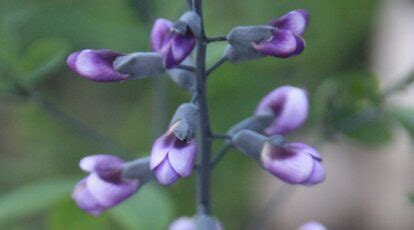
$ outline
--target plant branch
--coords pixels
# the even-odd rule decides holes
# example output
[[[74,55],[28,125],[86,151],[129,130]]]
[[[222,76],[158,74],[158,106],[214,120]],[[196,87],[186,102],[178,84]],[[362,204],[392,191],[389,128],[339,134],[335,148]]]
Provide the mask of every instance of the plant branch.
[[[219,36],[215,37],[210,37],[206,39],[207,44],[208,43],[217,42],[223,41],[227,41],[227,37],[225,36]]]
[[[206,75],[208,76],[219,67],[227,61],[227,58],[225,57],[223,57],[220,59],[212,66],[207,70]]]

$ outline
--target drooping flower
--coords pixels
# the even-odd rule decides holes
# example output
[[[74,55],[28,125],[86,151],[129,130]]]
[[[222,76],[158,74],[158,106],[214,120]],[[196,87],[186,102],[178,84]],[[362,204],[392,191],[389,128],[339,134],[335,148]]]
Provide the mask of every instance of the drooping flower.
[[[181,217],[177,219],[170,224],[168,229],[171,230],[197,230],[197,222],[201,224],[207,228],[204,229],[218,230],[222,230],[223,228],[220,222],[215,218],[208,216],[204,215],[204,216],[194,218],[188,217]]]
[[[126,180],[122,178],[122,169],[125,162],[116,156],[108,155],[94,155],[92,156],[87,156],[80,161],[80,166],[82,170],[90,173],[87,177],[81,180],[75,187],[72,193],[72,197],[78,206],[85,211],[95,216],[100,214],[107,209],[115,206],[135,193],[141,184],[139,180]]]
[[[256,115],[265,113],[269,112],[269,108],[274,114],[275,118],[270,126],[265,129],[265,132],[269,135],[281,134],[285,134],[300,127],[305,121],[308,115],[309,104],[306,92],[300,88],[289,86],[283,86],[278,88],[277,88],[268,94],[262,99],[257,108],[255,113]]]
[[[261,160],[263,167],[273,175],[286,182],[292,184],[312,185],[320,183],[326,179],[325,170],[321,163],[322,159],[319,153],[313,148],[303,143],[296,142],[294,143],[287,143],[282,146],[280,145],[275,145],[268,142],[264,144],[261,154]]]
[[[122,56],[123,54],[109,50],[105,49],[97,50],[86,49],[72,53],[67,59],[67,63],[70,68],[76,73],[90,80],[101,82],[121,81],[129,78],[129,74],[122,74],[118,72],[114,69],[113,64],[116,58]]]
[[[302,225],[297,229],[299,230],[327,230],[327,228],[323,225],[320,223],[313,221],[306,223]]]
[[[303,9],[294,10],[272,21],[270,25],[274,27],[273,36],[266,40],[261,41],[252,43],[253,48],[262,53],[267,55],[284,58],[289,57],[300,54],[305,48],[305,43],[302,37],[305,31],[309,21],[309,15],[307,11]]]
[[[155,21],[151,34],[151,45],[153,50],[160,53],[163,59],[164,66],[168,69],[180,64],[184,59],[190,55],[196,43],[193,32],[188,28],[186,28],[181,31],[175,28],[173,23],[166,19],[160,18]]]
[[[157,179],[160,184],[166,185],[170,185],[182,177],[187,177],[191,175],[195,163],[196,157],[196,145],[195,140],[190,140],[188,143],[187,140],[179,140],[174,133],[174,127],[180,123],[178,121],[176,124],[172,125],[170,129],[163,135],[156,140],[153,145],[151,153],[150,165],[150,169],[154,171]]]

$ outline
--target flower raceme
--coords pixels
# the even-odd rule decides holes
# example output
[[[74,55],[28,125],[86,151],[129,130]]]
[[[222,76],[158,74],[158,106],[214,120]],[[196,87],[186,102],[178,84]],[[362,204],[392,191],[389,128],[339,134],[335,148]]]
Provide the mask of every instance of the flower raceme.
[[[122,170],[125,162],[116,156],[108,155],[94,155],[92,156],[87,156],[80,161],[80,166],[82,170],[90,173],[87,177],[80,181],[75,187],[72,193],[72,197],[80,208],[89,213],[96,216],[100,214],[105,210],[118,204],[135,193],[141,185],[141,183],[138,179],[132,180],[127,180],[122,178]]]
[[[273,175],[286,182],[291,184],[314,185],[322,182],[325,178],[325,170],[321,163],[322,159],[319,153],[313,148],[303,143],[298,142],[283,144],[285,145],[275,145],[266,141],[261,152],[261,161],[264,168]]]
[[[162,57],[164,65],[167,69],[173,68],[175,66],[180,64],[184,59],[190,55],[192,51],[195,46],[196,41],[193,33],[191,29],[187,28],[186,29],[187,25],[183,24],[178,24],[183,26],[185,28],[181,30],[176,28],[174,24],[170,21],[166,19],[160,18],[155,21],[151,34],[151,44],[153,51],[160,53]]]
[[[174,133],[174,128],[178,126],[180,122],[177,122],[171,126],[171,128],[154,142],[151,153],[150,165],[150,169],[154,171],[156,177],[159,183],[165,185],[170,185],[182,177],[187,177],[191,175],[196,159],[196,145],[195,140],[180,140]]]
[[[270,109],[274,113],[275,117],[273,121],[270,126],[265,129],[265,133],[269,135],[281,134],[285,134],[294,130],[301,126],[305,121],[308,115],[309,105],[308,98],[305,90],[296,87],[290,86],[284,86],[277,88],[268,94],[261,100],[256,109],[255,115],[268,113]]]

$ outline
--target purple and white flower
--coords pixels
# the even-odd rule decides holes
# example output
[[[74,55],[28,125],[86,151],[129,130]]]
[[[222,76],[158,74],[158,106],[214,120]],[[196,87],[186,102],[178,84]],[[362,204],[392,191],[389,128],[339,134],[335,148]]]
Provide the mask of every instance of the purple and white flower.
[[[294,143],[288,143],[281,146],[277,146],[268,142],[264,144],[261,154],[261,160],[263,167],[273,175],[286,182],[291,184],[314,185],[320,183],[326,179],[325,170],[321,163],[322,159],[317,150],[303,143],[296,142]]]
[[[186,29],[184,34],[179,33],[174,27],[173,23],[166,19],[160,18],[155,21],[151,34],[151,44],[153,51],[159,52],[161,54],[165,68],[169,69],[175,66],[180,64],[184,59],[190,55],[196,43],[195,38],[193,33],[190,29]]]
[[[327,230],[327,228],[323,225],[320,223],[313,221],[306,223],[302,225],[297,229],[299,230]]]
[[[253,42],[252,45],[255,50],[266,55],[278,57],[285,58],[300,54],[304,50],[305,46],[305,42],[301,36],[303,35],[305,31],[309,21],[309,15],[307,11],[303,9],[294,10],[272,21],[270,25],[275,28],[273,31],[273,35],[268,40],[264,40],[259,42]]]
[[[156,140],[153,145],[151,153],[150,165],[150,169],[154,171],[157,179],[160,184],[166,185],[170,185],[182,177],[187,177],[191,175],[195,163],[196,157],[196,145],[195,140],[191,140],[187,142],[189,140],[179,140],[174,133],[174,128],[180,122],[177,122],[163,135]]]
[[[270,126],[265,129],[266,134],[270,135],[281,134],[285,134],[300,127],[305,121],[308,115],[309,104],[307,95],[305,90],[296,87],[288,86],[283,86],[274,90],[268,94],[262,99],[257,108],[255,113],[256,115],[265,113],[269,111],[269,109],[275,114],[275,118]]]
[[[138,180],[126,180],[122,178],[122,172],[124,161],[116,156],[110,155],[95,155],[91,156],[87,156],[80,161],[80,166],[82,170],[90,173],[87,177],[81,180],[75,187],[72,193],[72,197],[78,206],[85,211],[96,216],[100,214],[107,209],[115,206],[135,193],[141,184]]]
[[[87,49],[72,53],[67,59],[67,63],[70,68],[76,73],[81,76],[93,81],[103,82],[120,81],[128,79],[130,76],[127,74],[122,74],[116,71],[113,66],[113,63],[117,57],[123,56],[123,54],[113,51],[105,49],[95,50]]]

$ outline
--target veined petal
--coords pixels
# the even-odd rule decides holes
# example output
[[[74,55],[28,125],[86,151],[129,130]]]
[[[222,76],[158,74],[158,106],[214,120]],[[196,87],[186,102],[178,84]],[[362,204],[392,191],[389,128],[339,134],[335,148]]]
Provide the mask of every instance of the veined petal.
[[[262,151],[261,156],[261,160],[264,167],[271,173],[282,180],[288,183],[295,184],[300,184],[306,181],[310,176],[312,172],[314,166],[314,161],[312,157],[308,154],[304,153],[301,151],[293,151],[286,147],[277,147],[270,144],[266,143]]]
[[[170,33],[173,26],[173,23],[166,19],[160,18],[155,21],[151,33],[151,46],[154,52],[155,51],[159,51],[161,50],[167,35]]]
[[[172,184],[180,178],[180,175],[176,172],[174,170],[168,160],[169,159],[165,159],[163,162],[154,169],[156,177],[159,183],[163,185],[170,185]]]
[[[83,179],[76,185],[72,193],[72,198],[76,203],[78,207],[91,214],[95,216],[96,216],[102,213],[105,209],[104,207],[100,205],[96,199],[92,196],[87,188],[86,183],[86,179]]]
[[[174,144],[171,148],[168,154],[168,158],[170,163],[172,167],[180,176],[185,177],[190,176],[194,167],[195,162],[196,158],[196,144],[194,140],[189,143],[177,139]]]
[[[116,205],[126,199],[137,191],[139,184],[138,180],[122,181],[118,183],[114,183],[106,181],[102,179],[96,174],[92,173],[87,177],[86,182],[86,186],[90,193],[98,202],[102,206],[107,208],[112,207]]]
[[[195,46],[195,38],[191,35],[182,36],[182,35],[177,34],[173,37],[172,42],[172,47],[171,47],[174,59],[175,64],[177,65],[181,63],[184,59],[190,55],[192,51]]]
[[[298,35],[302,35],[305,31],[307,27],[309,20],[309,16],[308,12],[304,9],[300,9],[298,10],[294,10],[271,22],[270,24],[275,27],[280,28],[278,29],[288,30]]]
[[[295,52],[297,48],[298,44],[295,35],[291,32],[287,30],[275,30],[273,34],[274,36],[269,41],[265,41],[258,43],[253,42],[252,45],[254,49],[266,55],[275,56],[275,57],[286,58],[292,56]]]
[[[153,170],[159,165],[160,165],[163,160],[165,159],[174,139],[174,134],[172,133],[167,133],[158,138],[154,143],[152,148],[150,162],[150,169]]]
[[[302,89],[296,87],[288,86],[284,86],[276,89],[271,92],[262,99],[258,106],[256,110],[256,115],[266,112],[270,108],[274,113],[276,117],[270,126],[265,130],[267,134],[271,135],[278,134],[285,134],[301,126],[305,121],[308,115],[309,104],[306,92]]]

